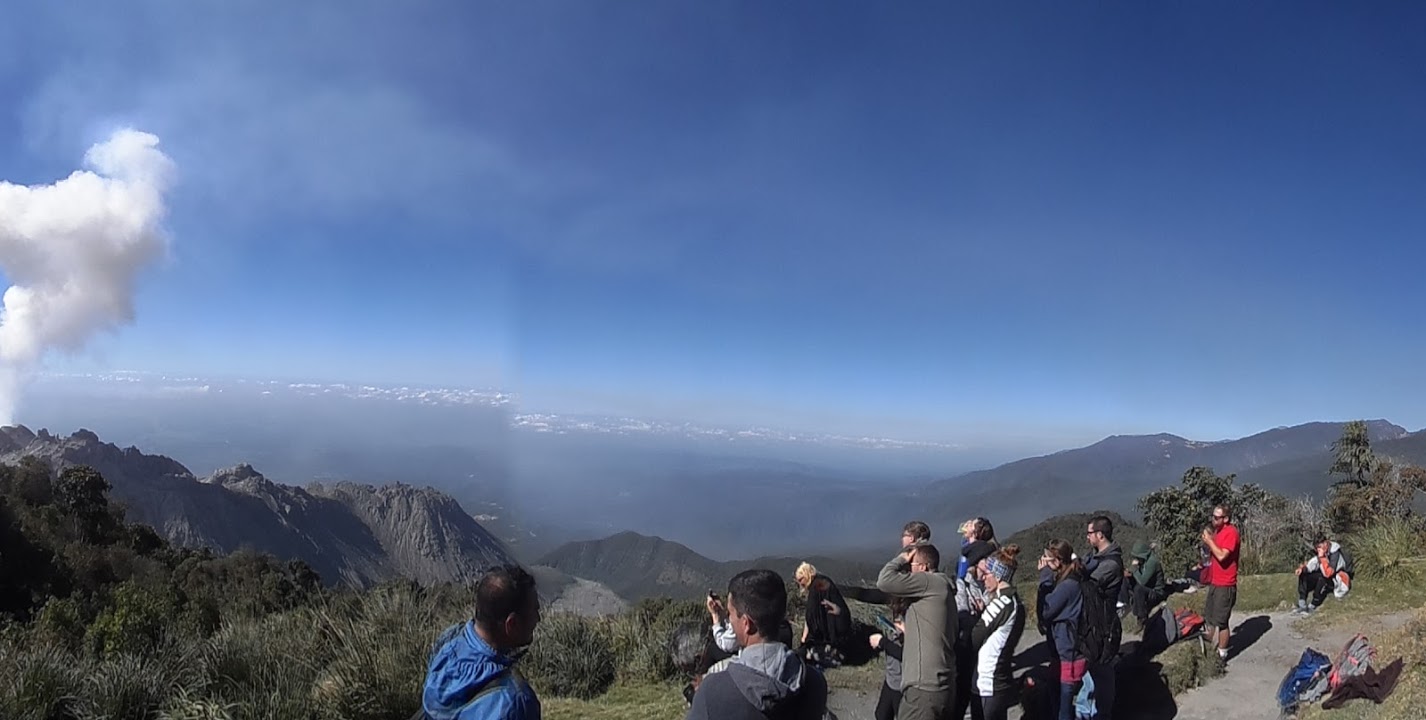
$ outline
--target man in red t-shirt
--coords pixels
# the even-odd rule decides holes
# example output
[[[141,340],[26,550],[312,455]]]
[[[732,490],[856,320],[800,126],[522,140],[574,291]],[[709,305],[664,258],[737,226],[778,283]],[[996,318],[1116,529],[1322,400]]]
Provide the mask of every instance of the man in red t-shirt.
[[[1202,539],[1210,554],[1204,580],[1209,587],[1205,602],[1204,621],[1210,628],[1210,639],[1216,631],[1219,657],[1226,662],[1229,637],[1229,623],[1233,607],[1236,603],[1239,552],[1240,542],[1238,529],[1230,523],[1231,516],[1228,506],[1216,506],[1211,513],[1212,528],[1203,530]]]

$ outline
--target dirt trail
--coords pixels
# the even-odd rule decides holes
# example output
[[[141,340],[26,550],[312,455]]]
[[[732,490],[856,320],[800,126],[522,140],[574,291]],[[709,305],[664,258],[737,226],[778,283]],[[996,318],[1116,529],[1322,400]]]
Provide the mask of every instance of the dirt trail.
[[[1243,613],[1234,624],[1235,641],[1226,674],[1203,687],[1188,691],[1154,708],[1122,709],[1116,720],[1270,720],[1279,716],[1274,698],[1277,687],[1286,672],[1299,658],[1304,648],[1310,646],[1332,656],[1357,632],[1363,632],[1370,638],[1401,627],[1415,614],[1414,609],[1365,618],[1353,624],[1340,624],[1325,628],[1312,624],[1300,625],[1301,620],[1284,611]],[[828,705],[840,720],[872,720],[879,687],[863,689],[833,688]],[[1043,661],[1044,644],[1037,633],[1027,632],[1017,650],[1017,675],[1024,671],[1024,665]],[[1019,708],[1012,708],[1010,718],[1020,718]]]
[[[1371,638],[1404,625],[1417,611],[1407,610],[1363,619],[1355,623],[1322,628],[1306,623],[1286,612],[1248,613],[1235,627],[1235,632],[1243,628],[1245,639],[1258,634],[1257,639],[1229,660],[1227,674],[1200,688],[1190,690],[1178,696],[1176,714],[1154,713],[1153,718],[1172,718],[1176,720],[1253,720],[1277,717],[1276,690],[1287,670],[1298,661],[1304,648],[1310,646],[1333,657],[1357,631]],[[1134,715],[1126,715],[1125,720],[1133,720]]]

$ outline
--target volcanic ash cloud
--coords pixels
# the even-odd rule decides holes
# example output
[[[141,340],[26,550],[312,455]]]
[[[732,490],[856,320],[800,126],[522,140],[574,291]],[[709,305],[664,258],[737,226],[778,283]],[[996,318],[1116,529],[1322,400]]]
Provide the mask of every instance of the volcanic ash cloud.
[[[115,329],[134,320],[134,291],[140,271],[166,253],[168,238],[161,224],[166,214],[164,195],[174,178],[174,163],[158,149],[159,137],[126,128],[90,148],[83,159],[86,167],[53,184],[27,186],[0,181],[0,269],[8,283],[0,310],[0,424],[12,423],[18,391],[26,375],[36,367],[50,350],[77,352],[100,331]]]

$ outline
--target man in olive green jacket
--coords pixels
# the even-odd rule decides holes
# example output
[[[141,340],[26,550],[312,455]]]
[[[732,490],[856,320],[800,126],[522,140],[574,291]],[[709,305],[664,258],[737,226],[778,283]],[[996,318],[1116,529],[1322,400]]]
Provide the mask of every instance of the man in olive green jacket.
[[[907,598],[912,601],[905,612],[902,669],[902,702],[897,716],[898,720],[942,720],[948,716],[954,703],[955,671],[954,641],[957,636],[957,612],[954,583],[951,577],[939,571],[940,557],[935,545],[919,543],[906,548],[883,567],[877,581],[878,589],[889,594]]]
[[[1120,602],[1121,607],[1127,602],[1129,609],[1138,620],[1141,626],[1146,625],[1149,612],[1167,597],[1166,580],[1162,565],[1156,553],[1147,542],[1138,541],[1130,552],[1130,565],[1125,571],[1126,581],[1121,585]]]

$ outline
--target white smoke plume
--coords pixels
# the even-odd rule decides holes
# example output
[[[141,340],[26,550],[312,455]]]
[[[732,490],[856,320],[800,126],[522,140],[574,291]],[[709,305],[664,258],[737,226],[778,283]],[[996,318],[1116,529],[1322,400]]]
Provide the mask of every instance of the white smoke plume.
[[[78,352],[94,334],[134,321],[134,290],[140,271],[165,253],[168,240],[161,223],[166,214],[164,195],[174,177],[175,164],[158,149],[159,137],[127,128],[90,148],[84,158],[86,168],[52,184],[29,186],[0,181],[0,270],[9,281],[0,310],[0,425],[12,422],[21,383],[51,350]]]

